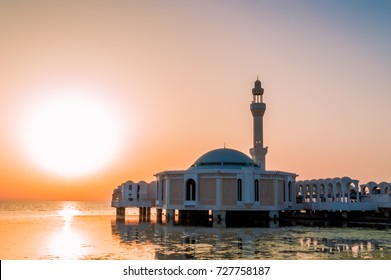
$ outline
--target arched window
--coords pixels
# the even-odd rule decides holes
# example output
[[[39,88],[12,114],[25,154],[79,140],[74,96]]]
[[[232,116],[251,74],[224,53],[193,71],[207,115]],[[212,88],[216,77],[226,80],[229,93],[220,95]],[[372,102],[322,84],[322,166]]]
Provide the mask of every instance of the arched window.
[[[367,186],[365,186],[363,190],[363,194],[365,195],[369,195],[369,187]]]
[[[194,180],[192,179],[188,179],[186,182],[186,188],[185,197],[187,201],[195,201],[196,199],[196,184]]]
[[[259,180],[257,179],[255,179],[254,184],[254,201],[259,202]]]
[[[304,190],[302,185],[299,185],[299,187],[296,187],[296,203],[303,203],[304,194]]]
[[[242,201],[242,180],[240,179],[238,179],[237,184],[237,201]]]

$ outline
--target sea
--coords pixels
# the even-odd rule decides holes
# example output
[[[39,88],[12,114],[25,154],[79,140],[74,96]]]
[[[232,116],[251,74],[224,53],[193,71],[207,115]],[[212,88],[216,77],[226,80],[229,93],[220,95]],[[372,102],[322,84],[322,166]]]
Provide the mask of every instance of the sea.
[[[360,224],[340,223],[332,223],[321,221],[300,221],[283,222],[273,221],[263,226],[233,226],[227,227],[223,224],[196,225],[190,224],[184,225],[171,221],[157,222],[156,213],[152,210],[150,219],[140,219],[137,208],[127,208],[125,220],[116,220],[115,209],[111,207],[109,201],[0,201],[0,259],[5,260],[391,260],[391,225],[371,223]]]

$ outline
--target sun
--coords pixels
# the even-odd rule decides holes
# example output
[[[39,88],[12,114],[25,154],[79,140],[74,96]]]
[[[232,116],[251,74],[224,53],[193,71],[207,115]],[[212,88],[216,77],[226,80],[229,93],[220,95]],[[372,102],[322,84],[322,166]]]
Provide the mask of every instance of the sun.
[[[65,94],[52,96],[34,105],[34,108],[28,117],[27,123],[23,135],[23,139],[24,145],[31,159],[41,168],[58,175],[69,176],[80,176],[94,172],[102,168],[109,163],[114,156],[119,146],[119,121],[115,118],[114,114],[105,104],[89,96],[69,93]]]

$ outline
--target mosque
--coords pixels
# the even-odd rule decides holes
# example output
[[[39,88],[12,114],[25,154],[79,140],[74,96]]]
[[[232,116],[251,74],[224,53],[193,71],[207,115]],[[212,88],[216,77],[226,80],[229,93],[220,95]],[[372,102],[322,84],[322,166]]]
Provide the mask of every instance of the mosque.
[[[156,180],[150,183],[127,181],[113,190],[112,199],[112,207],[116,208],[117,218],[124,218],[126,207],[138,207],[141,216],[149,216],[151,207],[156,208],[158,221],[164,214],[167,219],[176,215],[181,218],[190,217],[197,218],[208,217],[214,221],[224,221],[230,218],[241,219],[245,217],[252,217],[252,219],[275,220],[283,216],[294,216],[300,214],[312,215],[317,214],[323,217],[337,215],[343,218],[366,211],[370,213],[379,213],[384,217],[389,219],[389,213],[391,209],[391,183],[385,183],[377,184],[373,182],[363,185],[359,185],[359,181],[348,177],[296,181],[297,174],[291,172],[266,170],[266,156],[268,148],[264,146],[263,137],[263,117],[266,110],[266,105],[263,101],[264,90],[260,81],[257,79],[252,90],[252,100],[250,107],[253,119],[253,146],[249,151],[252,158],[241,152],[233,149],[223,148],[217,149],[207,152],[199,158],[186,170],[168,170],[155,173]]]

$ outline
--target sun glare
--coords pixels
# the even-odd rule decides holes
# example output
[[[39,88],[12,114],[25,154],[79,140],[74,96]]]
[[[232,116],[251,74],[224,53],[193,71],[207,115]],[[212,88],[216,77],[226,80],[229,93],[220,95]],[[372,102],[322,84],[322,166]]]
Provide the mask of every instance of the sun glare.
[[[48,98],[36,105],[28,120],[23,137],[23,140],[28,153],[34,162],[42,168],[56,174],[66,176],[78,176],[90,173],[98,170],[106,165],[113,157],[119,145],[119,135],[118,120],[115,120],[113,112],[111,112],[102,104],[90,97],[89,98],[74,94],[67,94]]]
[[[81,213],[80,212],[80,211],[76,209],[73,205],[66,205],[63,209],[58,212],[60,216],[62,216],[65,222],[69,222],[72,221],[73,217]]]

